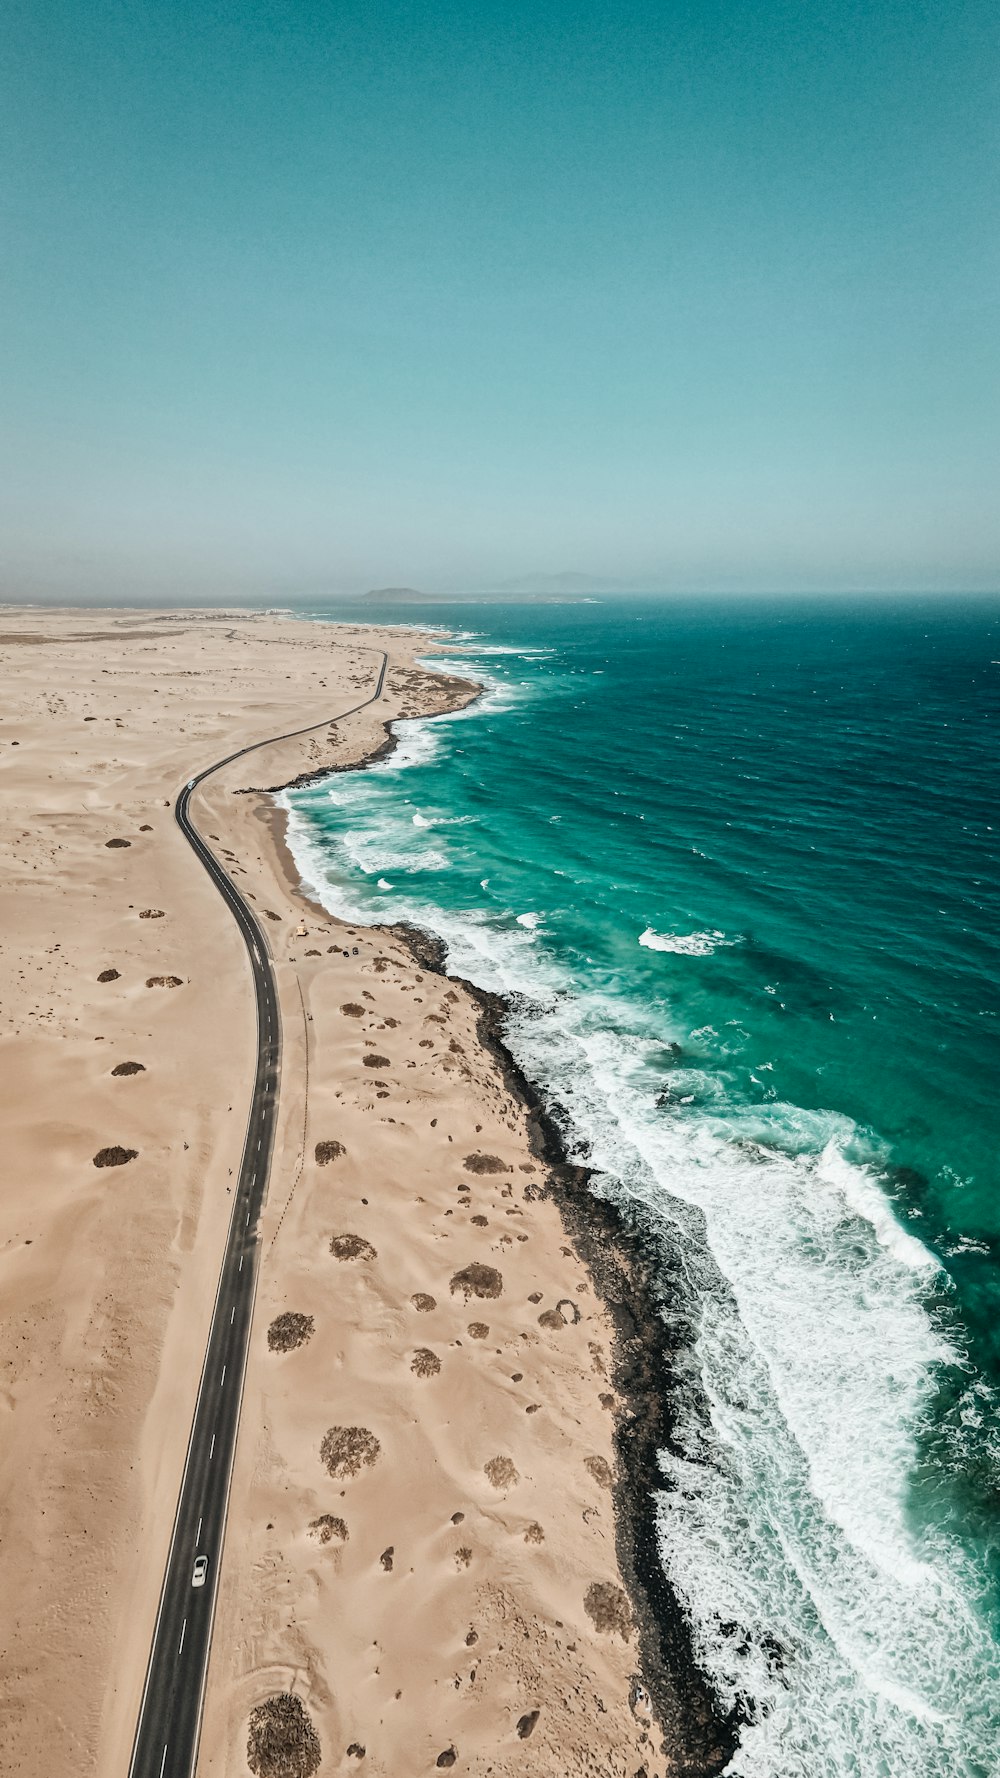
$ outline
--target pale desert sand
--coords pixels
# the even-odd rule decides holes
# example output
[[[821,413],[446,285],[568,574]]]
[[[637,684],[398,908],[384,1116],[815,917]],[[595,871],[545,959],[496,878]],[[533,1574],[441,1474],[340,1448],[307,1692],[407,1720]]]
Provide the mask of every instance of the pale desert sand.
[[[421,964],[400,934],[345,928],[300,895],[271,798],[234,793],[369,756],[391,717],[456,707],[472,688],[418,668],[416,635],[237,613],[0,612],[3,964],[0,1066],[6,1180],[0,1211],[4,1438],[0,1444],[1,1764],[9,1774],[125,1773],[248,1105],[254,1034],[251,981],[237,927],[173,821],[172,801],[184,779],[235,747],[336,715],[370,693],[384,646],[391,659],[382,701],[311,736],[270,746],[227,769],[193,798],[193,816],[264,919],[279,984],[284,1039],[279,1133],[261,1231],[260,1274],[198,1772],[248,1772],[248,1724],[268,1698],[294,1693],[312,1725],[301,1770],[403,1776],[449,1767],[477,1774],[666,1774],[675,1769],[639,1684],[637,1641],[614,1550],[612,1329],[550,1196],[522,1102],[476,1031],[481,1009],[466,987]],[[122,1165],[94,1165],[104,1148],[136,1153]]]

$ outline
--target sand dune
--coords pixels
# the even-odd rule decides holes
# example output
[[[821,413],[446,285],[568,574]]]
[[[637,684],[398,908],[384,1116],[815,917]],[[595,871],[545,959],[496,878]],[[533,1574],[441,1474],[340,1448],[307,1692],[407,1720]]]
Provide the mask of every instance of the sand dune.
[[[290,727],[323,721],[323,732],[266,748],[196,793],[193,815],[267,922],[279,985],[284,1047],[279,1136],[262,1230],[261,1269],[199,1765],[204,1775],[263,1770],[282,1736],[299,1736],[303,1771],[636,1774],[669,1771],[636,1683],[637,1649],[615,1556],[610,1326],[559,1219],[519,1101],[477,1033],[479,1006],[464,987],[421,965],[400,936],[341,927],[298,895],[274,806],[264,795],[233,795],[364,758],[382,744],[388,716],[451,707],[470,691],[414,664],[415,636],[235,615],[75,612],[5,613],[0,648],[10,693],[0,735],[0,812],[5,842],[2,1084],[9,1185],[0,1208],[4,1436],[0,1453],[5,1772],[125,1771],[248,1102],[254,1034],[251,983],[235,925],[172,821],[178,785],[219,754]],[[328,724],[371,685],[381,646],[392,656],[383,706]]]

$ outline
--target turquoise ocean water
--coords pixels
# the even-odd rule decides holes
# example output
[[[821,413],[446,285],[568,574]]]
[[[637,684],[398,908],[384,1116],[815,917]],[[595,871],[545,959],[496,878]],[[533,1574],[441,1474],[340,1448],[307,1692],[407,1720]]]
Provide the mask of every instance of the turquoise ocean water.
[[[462,629],[466,669],[488,686],[482,702],[456,717],[396,725],[401,745],[384,763],[286,795],[293,848],[304,878],[333,911],[367,922],[410,919],[447,940],[451,969],[513,997],[508,1042],[559,1117],[571,1153],[597,1170],[596,1190],[648,1204],[676,1245],[695,1304],[691,1401],[678,1403],[678,1449],[666,1454],[658,1514],[663,1563],[691,1618],[697,1653],[724,1706],[741,1699],[747,1719],[730,1772],[751,1778],[977,1778],[1000,1770],[1000,1211],[996,1105],[1000,1054],[1000,890],[996,744],[1000,697],[1000,603],[609,601],[568,606],[411,608],[406,618]]]

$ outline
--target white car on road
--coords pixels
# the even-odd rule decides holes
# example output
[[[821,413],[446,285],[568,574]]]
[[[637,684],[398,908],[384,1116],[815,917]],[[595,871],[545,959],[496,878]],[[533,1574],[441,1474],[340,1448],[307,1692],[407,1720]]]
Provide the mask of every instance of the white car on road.
[[[209,1560],[206,1555],[198,1555],[195,1560],[192,1577],[192,1588],[202,1588],[206,1582]]]

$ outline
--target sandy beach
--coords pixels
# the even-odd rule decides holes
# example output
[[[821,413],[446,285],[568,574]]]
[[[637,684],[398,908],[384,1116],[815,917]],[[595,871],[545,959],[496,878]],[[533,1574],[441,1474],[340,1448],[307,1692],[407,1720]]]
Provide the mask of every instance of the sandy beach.
[[[3,844],[2,1086],[8,1183],[0,1209],[4,1437],[0,1473],[4,1771],[125,1773],[245,1122],[255,1040],[251,980],[237,927],[173,820],[173,798],[188,776],[232,750],[311,723],[323,728],[238,760],[195,795],[193,817],[266,923],[279,989],[283,1048],[279,1134],[260,1234],[260,1271],[198,1767],[202,1774],[271,1773],[266,1736],[278,1697],[304,1773],[531,1772],[651,1778],[690,1769],[650,1710],[664,1679],[641,1671],[651,1634],[614,1506],[623,1481],[616,1467],[616,1324],[596,1285],[536,1114],[495,1041],[496,1017],[412,934],[344,926],[302,895],[269,789],[370,758],[393,718],[458,708],[476,688],[420,668],[416,632],[301,623],[272,614],[80,611],[0,613],[0,650],[8,693],[0,735]],[[374,685],[383,648],[390,657],[382,700],[339,721]]]

